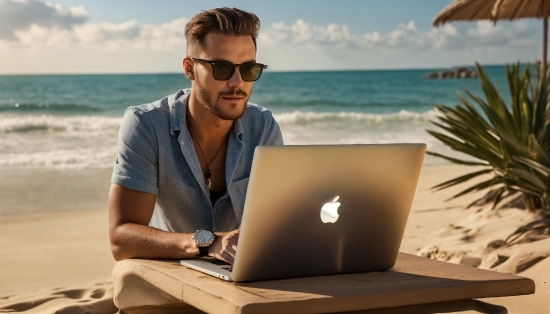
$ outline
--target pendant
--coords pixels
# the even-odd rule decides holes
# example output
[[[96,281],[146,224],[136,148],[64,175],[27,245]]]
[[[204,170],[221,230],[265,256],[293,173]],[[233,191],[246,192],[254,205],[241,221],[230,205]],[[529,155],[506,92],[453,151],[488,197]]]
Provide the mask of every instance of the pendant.
[[[209,168],[207,168],[206,171],[206,185],[207,189],[211,189],[211,172]]]

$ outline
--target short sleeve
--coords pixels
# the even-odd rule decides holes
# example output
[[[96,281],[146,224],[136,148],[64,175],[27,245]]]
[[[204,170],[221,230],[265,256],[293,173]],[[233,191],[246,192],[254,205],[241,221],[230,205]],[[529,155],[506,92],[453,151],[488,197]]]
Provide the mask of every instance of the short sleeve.
[[[158,195],[158,161],[159,151],[158,142],[154,126],[147,115],[142,111],[135,107],[129,107],[126,111],[119,131],[118,146],[118,152],[111,180],[111,182],[125,187],[134,190],[148,193]]]
[[[280,128],[278,124],[272,115],[270,111],[267,111],[263,114],[268,114],[268,118],[267,116],[264,129],[264,134],[262,140],[262,146],[280,146],[284,145],[282,134]]]

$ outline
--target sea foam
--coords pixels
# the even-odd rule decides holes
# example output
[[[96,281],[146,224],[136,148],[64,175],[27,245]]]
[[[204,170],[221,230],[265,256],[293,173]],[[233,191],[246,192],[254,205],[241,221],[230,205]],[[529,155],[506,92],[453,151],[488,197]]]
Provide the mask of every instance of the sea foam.
[[[7,153],[9,154],[0,153],[0,166],[21,167],[33,167],[64,170],[99,169],[111,168],[114,164],[116,153],[116,146],[110,146],[108,147],[82,148],[51,150],[38,152],[24,153]]]
[[[119,117],[95,116],[64,116],[42,115],[10,115],[0,114],[0,133],[20,133],[38,131],[61,132],[87,131],[100,132],[106,132],[114,130],[118,130],[122,119]]]
[[[116,147],[118,132],[122,118],[118,117],[94,116],[65,116],[43,115],[12,115],[0,114],[0,166],[44,168],[53,169],[70,169],[109,168],[113,166],[116,155]]]
[[[396,113],[382,114],[351,112],[324,112],[302,111],[296,111],[285,113],[274,114],[274,116],[280,125],[291,124],[329,123],[351,123],[379,124],[390,123],[405,123],[413,121],[421,121],[426,122],[436,117],[437,113],[433,110],[418,113],[405,110],[402,110]]]
[[[116,158],[116,148],[119,128],[123,117],[95,116],[29,115],[0,114],[0,167],[27,167],[71,170],[69,169],[111,168]],[[279,124],[286,144],[295,145],[322,144],[358,144],[381,143],[426,143],[430,150],[447,153],[450,151],[424,130],[428,128],[436,129],[429,121],[436,117],[436,111],[419,112],[403,111],[386,114],[377,114],[353,112],[320,112],[298,111],[273,114]],[[438,163],[432,158],[428,158],[428,163]]]

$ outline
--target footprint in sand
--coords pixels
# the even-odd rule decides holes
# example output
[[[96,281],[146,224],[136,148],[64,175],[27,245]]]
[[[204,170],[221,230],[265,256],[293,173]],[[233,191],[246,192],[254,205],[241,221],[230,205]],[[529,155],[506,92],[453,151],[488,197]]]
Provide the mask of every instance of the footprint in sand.
[[[87,313],[91,314],[110,313],[117,313],[118,311],[113,302],[113,288],[111,283],[105,282],[90,285],[79,289],[71,288],[57,288],[39,291],[23,295],[17,295],[4,297],[0,298],[0,312],[24,312],[28,311],[34,313],[51,313],[62,314],[67,313],[74,314]]]

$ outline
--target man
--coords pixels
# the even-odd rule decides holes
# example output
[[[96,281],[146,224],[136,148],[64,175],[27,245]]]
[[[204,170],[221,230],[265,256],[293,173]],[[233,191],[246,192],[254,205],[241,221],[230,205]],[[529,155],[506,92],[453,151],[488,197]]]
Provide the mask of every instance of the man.
[[[156,102],[127,109],[120,129],[117,160],[113,172],[109,202],[110,237],[113,256],[118,260],[130,258],[162,258],[183,259],[209,255],[233,264],[235,258],[240,224],[254,149],[260,145],[283,145],[280,128],[269,111],[248,102],[254,80],[258,79],[266,65],[256,63],[256,38],[259,32],[260,22],[256,15],[234,8],[220,8],[198,13],[186,24],[187,55],[183,60],[183,71],[191,82],[191,90],[183,90]]]

